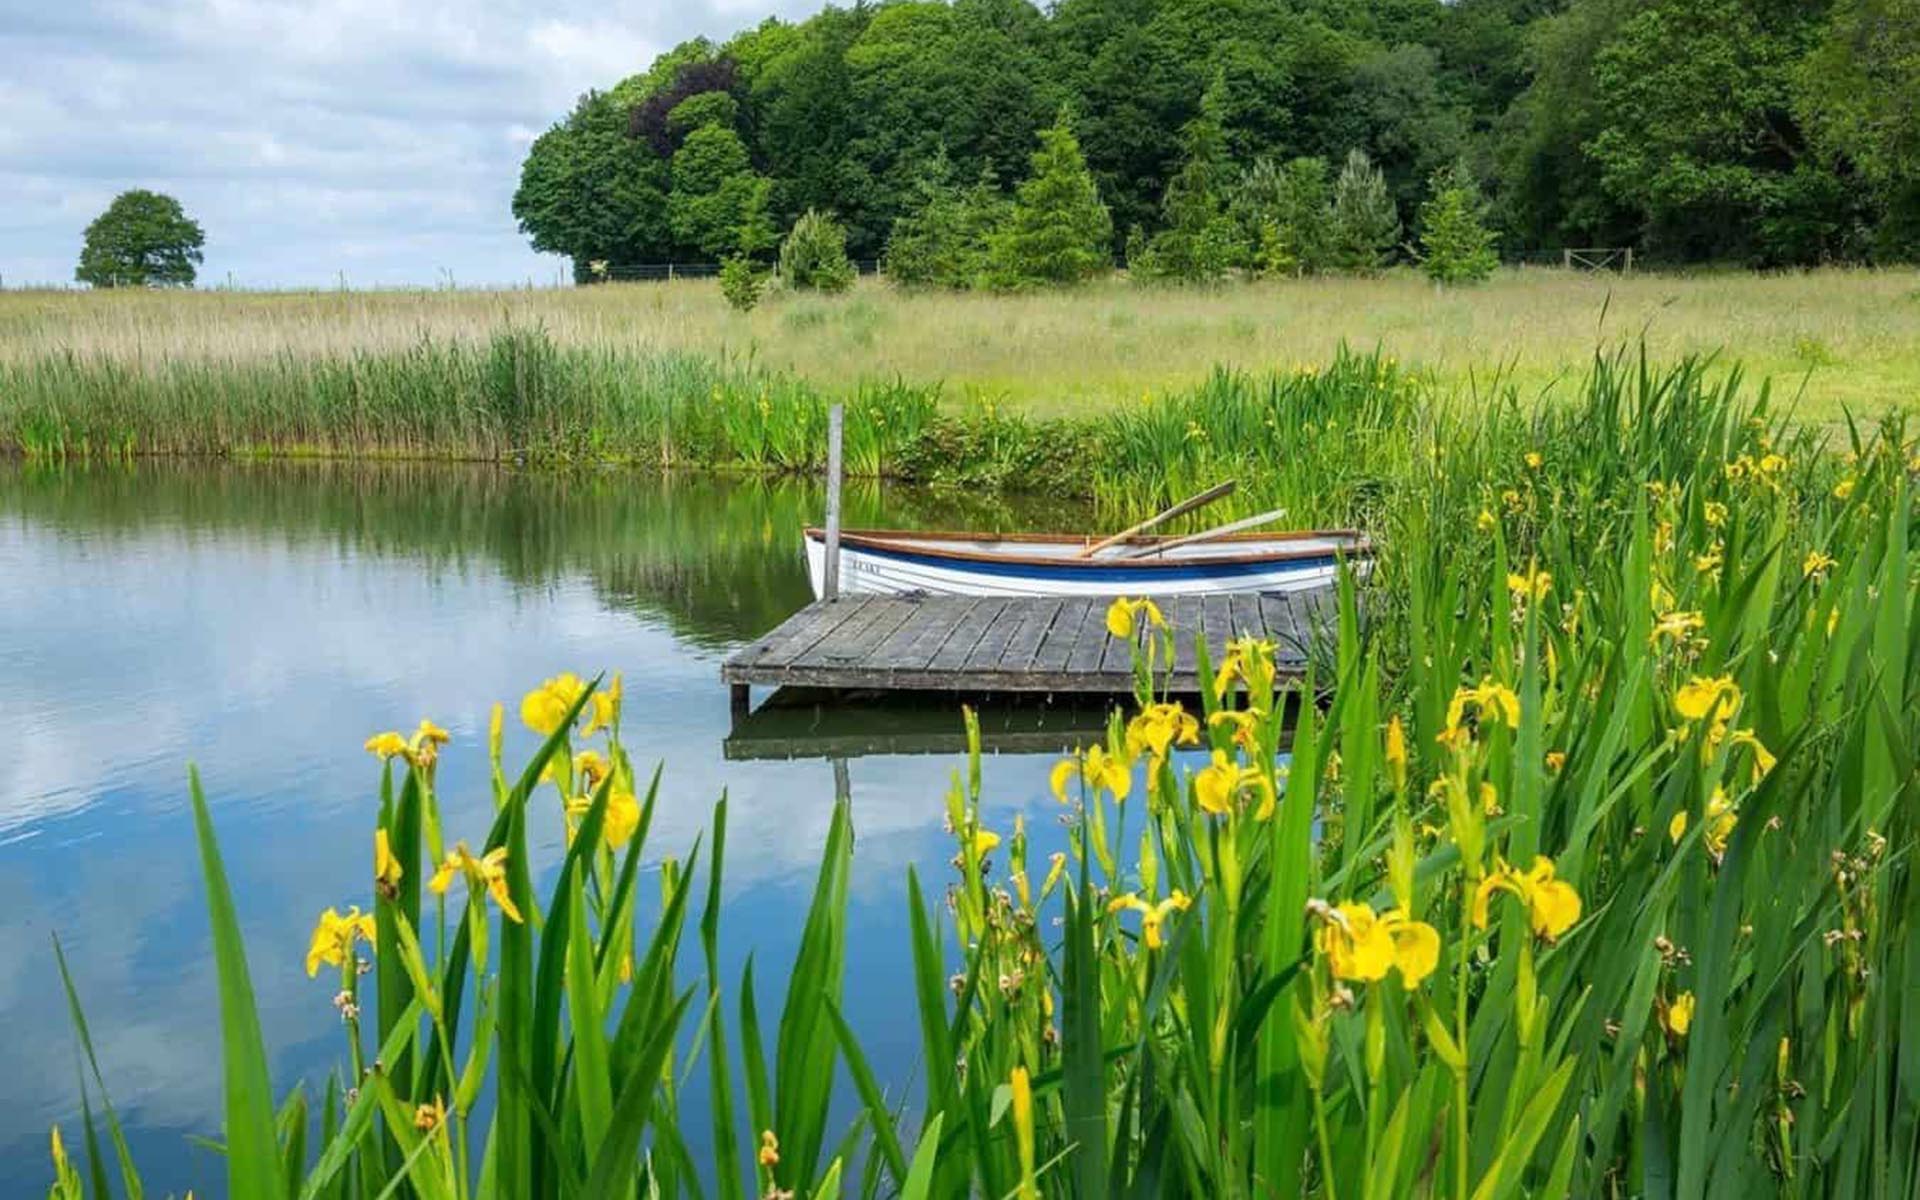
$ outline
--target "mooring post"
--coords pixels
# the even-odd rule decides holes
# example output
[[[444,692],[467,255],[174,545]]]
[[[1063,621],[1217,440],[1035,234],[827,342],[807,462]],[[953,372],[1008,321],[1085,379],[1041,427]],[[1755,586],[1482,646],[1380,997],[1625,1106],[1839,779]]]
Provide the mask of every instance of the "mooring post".
[[[830,408],[828,430],[826,516],[822,595],[825,600],[836,600],[839,594],[842,469],[843,405],[835,404]]]

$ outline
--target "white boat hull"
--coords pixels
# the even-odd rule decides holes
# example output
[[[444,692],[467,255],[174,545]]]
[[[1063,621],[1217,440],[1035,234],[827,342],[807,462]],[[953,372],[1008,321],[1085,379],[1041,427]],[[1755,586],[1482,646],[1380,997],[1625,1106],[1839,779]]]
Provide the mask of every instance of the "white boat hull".
[[[1156,597],[1251,592],[1288,592],[1326,587],[1336,582],[1340,562],[1331,546],[1325,554],[1259,562],[1216,563],[1198,559],[1149,566],[1104,559],[1094,563],[956,560],[902,546],[874,547],[843,543],[840,549],[840,593],[888,595],[919,593],[938,595],[998,596],[1041,595],[1076,596],[1148,595]],[[825,573],[825,542],[809,536],[804,541],[809,580],[816,598],[822,596]],[[1369,562],[1364,556],[1351,562],[1356,572],[1364,574]]]

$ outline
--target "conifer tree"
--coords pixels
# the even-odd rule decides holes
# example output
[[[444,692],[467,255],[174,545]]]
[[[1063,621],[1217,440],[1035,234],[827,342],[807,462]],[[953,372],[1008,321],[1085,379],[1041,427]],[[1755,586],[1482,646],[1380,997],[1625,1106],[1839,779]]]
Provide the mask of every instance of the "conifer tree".
[[[1039,133],[1040,145],[1031,157],[1031,176],[1020,184],[1007,218],[990,239],[989,272],[995,286],[1014,287],[1040,283],[1069,284],[1087,280],[1110,270],[1112,224],[1063,107],[1055,124]]]
[[[1367,274],[1381,267],[1402,233],[1400,220],[1385,178],[1362,149],[1351,150],[1333,191],[1331,260],[1338,269]]]
[[[1454,285],[1485,281],[1497,267],[1498,259],[1493,247],[1495,237],[1483,220],[1484,201],[1469,172],[1458,166],[1437,171],[1432,179],[1430,197],[1420,209],[1420,258],[1423,271],[1439,285]]]
[[[1162,205],[1167,226],[1148,243],[1145,266],[1150,274],[1186,282],[1214,282],[1245,259],[1245,242],[1227,208],[1228,155],[1223,117],[1226,104],[1225,77],[1217,74],[1202,98],[1200,111],[1182,130],[1182,166],[1169,182]]]

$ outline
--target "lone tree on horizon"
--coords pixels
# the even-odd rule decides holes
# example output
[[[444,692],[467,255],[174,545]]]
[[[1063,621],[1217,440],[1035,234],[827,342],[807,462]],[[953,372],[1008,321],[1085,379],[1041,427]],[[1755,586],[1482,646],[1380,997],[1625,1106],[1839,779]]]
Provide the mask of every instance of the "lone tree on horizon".
[[[173,197],[143,189],[123,191],[88,227],[75,275],[76,280],[101,288],[129,286],[192,286],[196,276],[195,266],[203,261],[204,234],[199,224],[188,218],[179,202]]]

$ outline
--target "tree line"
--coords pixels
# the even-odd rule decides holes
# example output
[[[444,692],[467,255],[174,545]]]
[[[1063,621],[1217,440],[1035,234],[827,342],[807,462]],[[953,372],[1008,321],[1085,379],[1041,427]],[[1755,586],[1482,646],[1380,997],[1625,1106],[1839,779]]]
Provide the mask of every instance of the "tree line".
[[[767,257],[804,213],[830,216],[852,255],[885,258],[894,274],[968,286],[1006,280],[1017,242],[1073,244],[1146,272],[1191,279],[1231,268],[1297,273],[1432,256],[1441,242],[1470,263],[1573,246],[1634,246],[1645,260],[1779,265],[1905,259],[1920,253],[1920,0],[1059,0],[1043,11],[1025,0],[897,0],[827,9],[799,23],[770,19],[721,43],[696,38],[607,89],[590,91],[530,148],[512,207],[536,249],[570,255],[578,278],[592,279],[591,263]],[[1022,188],[1083,186],[1058,166],[1068,143],[1083,164],[1089,204],[1062,192],[1047,203],[1071,225],[1016,230]]]

